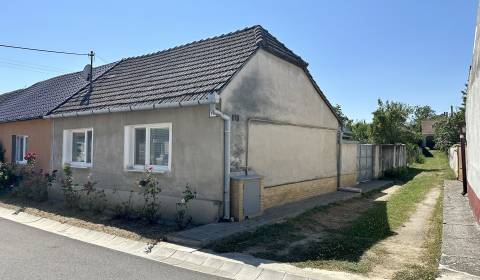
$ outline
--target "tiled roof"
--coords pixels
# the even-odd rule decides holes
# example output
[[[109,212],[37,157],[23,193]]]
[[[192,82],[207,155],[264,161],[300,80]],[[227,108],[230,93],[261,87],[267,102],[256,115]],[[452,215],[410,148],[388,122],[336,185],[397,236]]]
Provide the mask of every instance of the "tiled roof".
[[[93,91],[89,94],[87,89],[83,89],[51,113],[56,114],[98,110],[114,110],[128,106],[156,105],[164,103],[207,99],[208,93],[221,90],[257,49],[262,48],[306,69],[307,63],[295,54],[260,26],[253,26],[242,30],[207,39],[194,42],[148,55],[123,59],[107,73],[99,78],[93,85]]]
[[[88,84],[83,75],[83,71],[58,76],[38,83],[24,89],[17,90],[0,95],[0,122],[5,122],[41,118]],[[107,70],[111,68],[114,64],[113,63],[94,68],[94,79],[100,76]]]

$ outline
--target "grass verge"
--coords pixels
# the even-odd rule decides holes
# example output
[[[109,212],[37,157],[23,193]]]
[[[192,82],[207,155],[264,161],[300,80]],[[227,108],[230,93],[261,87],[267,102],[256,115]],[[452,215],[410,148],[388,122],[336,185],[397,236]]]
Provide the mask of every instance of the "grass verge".
[[[426,159],[424,163],[411,166],[403,178],[402,188],[390,196],[387,201],[376,200],[378,193],[371,194],[335,205],[310,210],[283,223],[264,226],[253,232],[236,235],[226,239],[214,245],[213,249],[218,252],[246,252],[258,257],[284,262],[289,262],[301,267],[308,267],[364,273],[370,272],[374,264],[380,261],[384,252],[374,245],[394,234],[394,230],[404,224],[415,210],[417,203],[421,202],[432,188],[441,187],[443,180],[451,177],[446,155],[440,152],[432,151],[434,156]],[[425,267],[434,267],[436,255],[441,241],[437,240],[429,245],[429,257],[425,257]],[[439,228],[429,231],[430,235],[435,235]],[[340,225],[331,222],[336,220],[343,221]]]
[[[443,190],[442,193],[436,204],[431,217],[426,240],[424,245],[425,249],[425,253],[422,257],[422,264],[407,267],[394,274],[393,280],[415,280],[419,279],[432,280],[438,276],[438,266],[441,255],[442,234],[443,216]]]

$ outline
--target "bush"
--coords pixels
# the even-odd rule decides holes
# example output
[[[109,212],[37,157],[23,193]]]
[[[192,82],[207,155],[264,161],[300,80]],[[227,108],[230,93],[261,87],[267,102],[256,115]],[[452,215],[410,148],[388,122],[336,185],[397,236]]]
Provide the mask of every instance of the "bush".
[[[406,145],[407,159],[408,164],[417,163],[424,163],[425,159],[425,158],[420,147],[416,144],[411,143],[407,143]]]
[[[70,165],[65,165],[63,169],[64,177],[61,181],[61,188],[63,192],[64,196],[65,202],[68,208],[79,208],[79,205],[80,195],[78,191],[74,189],[73,178],[73,177]]]
[[[129,197],[128,200],[114,207],[114,218],[121,219],[132,220],[137,213],[133,207],[132,200],[134,191],[130,191]]]
[[[5,163],[0,162],[0,190],[3,189],[11,189],[13,186],[18,185],[18,182],[20,179],[18,175],[16,170],[16,166],[11,164]]]
[[[158,195],[161,191],[160,187],[158,186],[158,182],[156,178],[153,173],[153,168],[149,166],[145,171],[142,178],[138,181],[138,186],[142,189],[144,197],[144,205],[141,214],[142,218],[146,220],[147,222],[152,223],[156,222],[160,217],[160,204]]]
[[[195,199],[196,197],[196,192],[191,190],[190,186],[188,184],[183,192],[182,192],[184,196],[181,200],[181,201],[176,204],[176,208],[177,212],[176,221],[177,226],[179,229],[183,229],[187,227],[192,222],[192,218],[188,211],[188,205],[189,201]]]
[[[39,202],[43,202],[48,200],[48,190],[56,179],[56,175],[57,171],[55,170],[51,173],[45,173],[41,170],[38,171],[31,168],[28,167],[20,169],[23,173],[22,178],[17,187],[14,188],[14,194],[22,198]]]
[[[87,199],[87,206],[88,210],[98,214],[102,213],[105,211],[107,202],[106,196],[104,190],[98,190],[94,187],[97,183],[97,182],[91,180],[91,175],[89,175],[88,178],[87,182],[83,185],[83,187],[82,191],[84,191]]]

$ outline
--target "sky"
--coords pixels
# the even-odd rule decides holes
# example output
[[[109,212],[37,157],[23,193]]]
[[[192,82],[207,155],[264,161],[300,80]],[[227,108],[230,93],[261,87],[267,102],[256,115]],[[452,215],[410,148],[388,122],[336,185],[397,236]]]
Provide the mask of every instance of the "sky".
[[[94,50],[96,54],[94,65],[100,65],[127,57],[150,53],[205,38],[260,24],[308,63],[310,72],[332,104],[340,104],[345,114],[352,119],[370,121],[378,99],[403,102],[412,105],[429,105],[439,113],[449,111],[451,105],[458,106],[461,102],[460,92],[466,83],[473,49],[477,0],[335,0],[313,0],[285,1],[281,0],[203,1],[47,1],[19,1],[3,1],[0,11],[0,44],[84,53]],[[80,71],[89,62],[88,57],[40,53],[0,48],[0,93],[30,86],[36,82],[69,72]]]

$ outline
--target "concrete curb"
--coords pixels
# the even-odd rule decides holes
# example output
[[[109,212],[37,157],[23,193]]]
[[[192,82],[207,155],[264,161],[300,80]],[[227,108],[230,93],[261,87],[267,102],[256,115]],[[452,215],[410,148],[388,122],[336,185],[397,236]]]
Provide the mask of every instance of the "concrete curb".
[[[39,217],[22,212],[15,214],[14,210],[0,207],[0,217],[15,222],[73,239],[155,261],[211,275],[219,276],[230,279],[247,280],[258,279],[289,279],[293,280],[302,279],[320,279],[324,280],[347,279],[364,279],[354,275],[320,270],[316,271],[305,269],[301,269],[290,265],[282,264],[276,265],[266,260],[257,259],[253,257],[245,255],[241,258],[243,261],[233,259],[207,252],[200,251],[197,249],[165,242],[161,242],[157,244],[147,253],[148,244],[105,233],[65,224],[45,218]],[[247,263],[253,263],[259,265],[252,265]],[[273,265],[273,268],[266,268]]]

